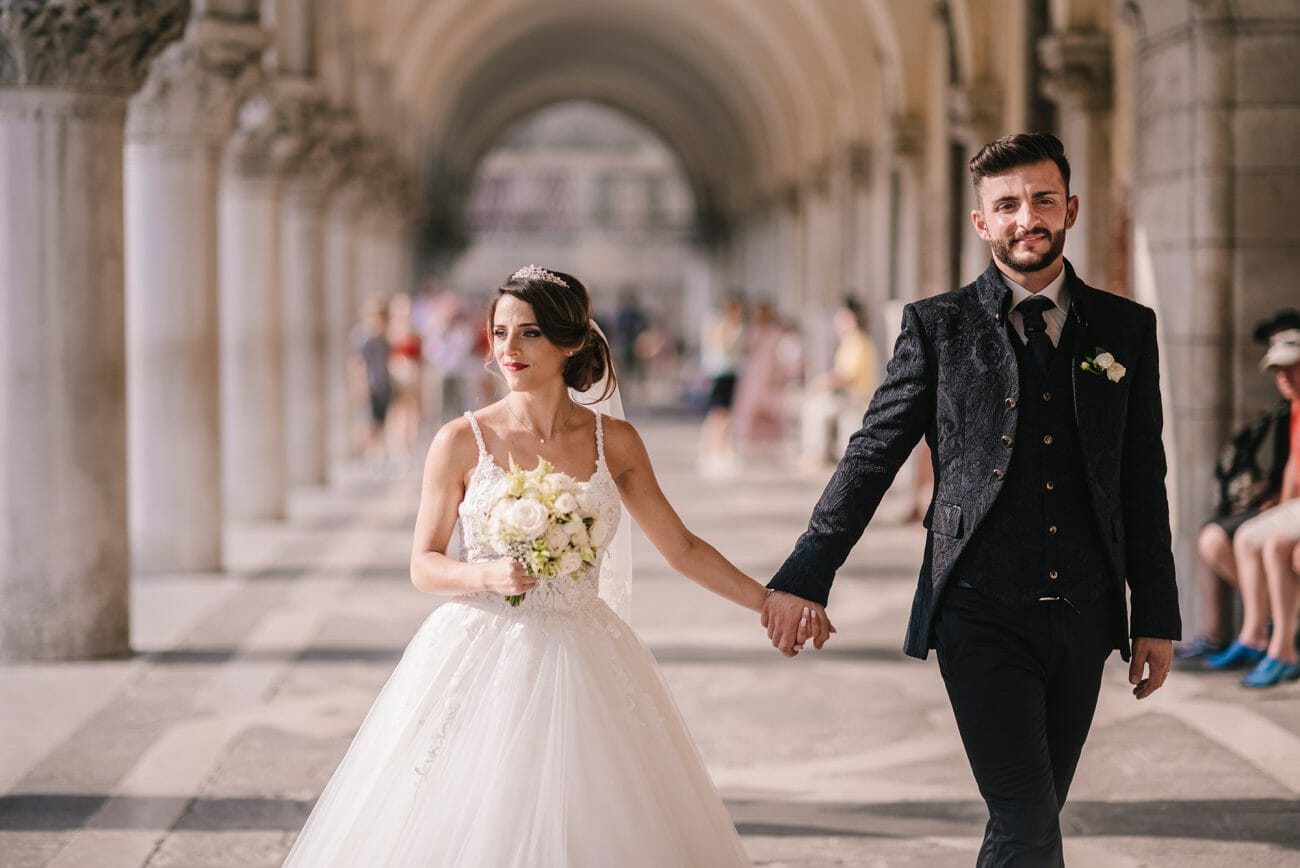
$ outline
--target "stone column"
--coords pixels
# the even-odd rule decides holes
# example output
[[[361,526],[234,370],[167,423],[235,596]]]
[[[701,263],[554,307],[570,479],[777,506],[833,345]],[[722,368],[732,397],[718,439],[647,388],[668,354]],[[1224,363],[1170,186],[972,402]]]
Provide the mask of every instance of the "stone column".
[[[310,122],[306,135],[316,137],[306,155],[284,184],[281,218],[281,275],[284,329],[286,474],[290,485],[323,485],[327,480],[327,385],[325,262],[325,205],[338,168],[330,139],[318,123]],[[323,100],[316,104],[315,111],[324,112]]]
[[[985,80],[969,86],[954,89],[950,96],[950,122],[953,139],[959,143],[967,162],[986,144],[1003,134],[1002,113],[1002,92],[995,83]],[[954,277],[954,286],[962,285],[974,279],[987,268],[990,258],[989,246],[974,230],[967,213],[980,206],[969,178],[969,172],[965,170],[955,182],[960,186],[954,193],[954,199],[962,203],[954,225],[960,247],[959,271]]]
[[[253,11],[244,18],[197,18],[191,22],[183,40],[168,47],[152,67],[146,86],[130,103],[126,156],[128,411],[131,545],[135,571],[218,571],[221,564],[222,525],[219,428],[217,293],[217,198],[221,149],[234,124],[234,110],[259,79],[257,61],[266,42]]]
[[[921,200],[924,193],[924,126],[920,119],[912,115],[896,116],[893,127],[893,177],[891,183],[892,238],[891,251],[892,258],[890,298],[908,301],[923,297],[922,286],[922,213]]]
[[[353,350],[351,336],[359,317],[360,295],[357,286],[359,255],[359,235],[357,229],[357,212],[365,191],[361,180],[352,180],[331,197],[325,214],[324,303],[326,339],[325,384],[327,399],[327,448],[329,469],[337,468],[351,456],[357,443],[353,396],[349,373],[349,360]]]
[[[1060,135],[1071,166],[1070,192],[1080,197],[1080,213],[1067,245],[1066,255],[1084,280],[1098,285],[1109,275],[1112,207],[1111,127],[1112,85],[1110,36],[1095,31],[1069,31],[1044,37],[1039,46],[1040,58],[1047,72],[1043,85],[1044,93],[1058,104]]]
[[[1300,116],[1300,8],[1292,4],[1236,4],[1197,2],[1180,12],[1146,16],[1138,44],[1138,79],[1149,84],[1137,92],[1137,164],[1134,177],[1133,287],[1136,300],[1156,307],[1159,323],[1175,547],[1184,611],[1185,637],[1195,629],[1194,548],[1198,529],[1215,504],[1211,467],[1232,427],[1277,402],[1276,390],[1257,368],[1261,350],[1250,338],[1254,323],[1280,307],[1296,305],[1295,275],[1300,268],[1300,228],[1292,217],[1300,206],[1300,154],[1294,146],[1293,119]]]
[[[296,154],[291,122],[272,86],[241,106],[238,127],[226,149],[219,198],[220,263],[219,267],[220,379],[223,497],[227,518],[238,521],[280,520],[285,517],[286,491],[284,416],[283,322],[281,288],[281,174]]]
[[[186,2],[83,2],[0,4],[0,335],[0,553],[0,659],[51,660],[113,656],[129,653],[129,558],[127,505],[122,162],[127,97],[142,84],[151,58],[182,32],[189,10]]]

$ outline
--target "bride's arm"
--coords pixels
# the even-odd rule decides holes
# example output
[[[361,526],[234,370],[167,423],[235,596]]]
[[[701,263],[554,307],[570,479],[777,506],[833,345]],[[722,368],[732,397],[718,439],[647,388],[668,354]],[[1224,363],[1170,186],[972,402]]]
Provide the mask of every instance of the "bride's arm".
[[[707,542],[693,534],[684,524],[660,488],[643,442],[633,427],[625,421],[605,418],[606,462],[617,483],[624,507],[672,568],[708,590],[756,612],[761,611],[765,593],[763,586],[742,572]]]
[[[458,508],[465,495],[464,468],[475,466],[477,459],[477,446],[468,421],[462,417],[446,424],[433,439],[425,463],[420,504],[417,516],[410,565],[411,582],[421,591],[443,595],[459,595],[487,590],[506,595],[524,593],[533,588],[536,582],[518,562],[508,559],[485,562],[467,563],[447,556],[446,552],[458,515]]]

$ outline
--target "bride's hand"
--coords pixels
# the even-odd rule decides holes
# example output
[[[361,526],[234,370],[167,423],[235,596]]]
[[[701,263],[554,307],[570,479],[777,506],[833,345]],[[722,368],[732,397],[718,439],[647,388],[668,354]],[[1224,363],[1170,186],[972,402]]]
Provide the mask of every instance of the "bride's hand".
[[[537,578],[529,575],[522,564],[510,557],[484,563],[482,570],[483,589],[506,596],[528,593],[537,585]]]

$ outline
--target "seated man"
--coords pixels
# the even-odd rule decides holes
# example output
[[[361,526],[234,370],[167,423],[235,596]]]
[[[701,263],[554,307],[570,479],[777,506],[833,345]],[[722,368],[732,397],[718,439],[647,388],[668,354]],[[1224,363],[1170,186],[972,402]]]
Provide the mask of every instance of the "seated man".
[[[1175,652],[1176,663],[1183,666],[1200,666],[1210,657],[1224,651],[1233,633],[1232,590],[1239,585],[1232,540],[1242,524],[1277,503],[1289,450],[1291,398],[1284,380],[1276,380],[1282,399],[1276,408],[1236,432],[1224,448],[1215,473],[1220,486],[1219,501],[1215,516],[1204,526],[1198,538],[1197,584],[1200,595],[1200,628],[1194,638],[1181,644]],[[1300,327],[1300,310],[1282,310],[1256,325],[1254,340],[1267,346],[1275,335]],[[1267,590],[1260,586],[1242,607],[1250,613],[1267,611]],[[1251,665],[1258,660],[1237,654],[1231,665]]]
[[[1265,687],[1300,677],[1295,645],[1297,577],[1293,565],[1294,550],[1300,540],[1300,328],[1275,334],[1261,367],[1274,373],[1280,391],[1291,396],[1290,453],[1284,469],[1278,504],[1240,525],[1234,540],[1234,550],[1245,612],[1240,636],[1226,650],[1207,659],[1209,668],[1226,668],[1252,662],[1254,667],[1241,683],[1250,687]],[[1262,587],[1270,605],[1264,612],[1246,603],[1257,598]],[[1271,611],[1273,629],[1270,639],[1265,617]]]

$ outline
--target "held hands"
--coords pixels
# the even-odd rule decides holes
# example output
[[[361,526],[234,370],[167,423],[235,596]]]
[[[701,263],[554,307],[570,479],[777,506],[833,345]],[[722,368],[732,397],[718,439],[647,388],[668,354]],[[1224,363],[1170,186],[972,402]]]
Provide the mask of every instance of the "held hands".
[[[788,657],[796,656],[810,638],[815,646],[819,651],[831,635],[837,631],[827,616],[824,608],[818,604],[782,591],[775,591],[765,599],[761,612],[761,624],[767,628],[769,638],[774,646]]]
[[[1141,700],[1152,694],[1163,685],[1169,673],[1173,654],[1173,640],[1138,637],[1133,640],[1129,677],[1130,684],[1134,685],[1133,693],[1136,699]],[[1149,673],[1146,678],[1141,678],[1145,667]]]
[[[506,596],[525,594],[537,586],[537,578],[529,575],[522,564],[510,558],[502,558],[482,564],[482,575],[483,589]]]

